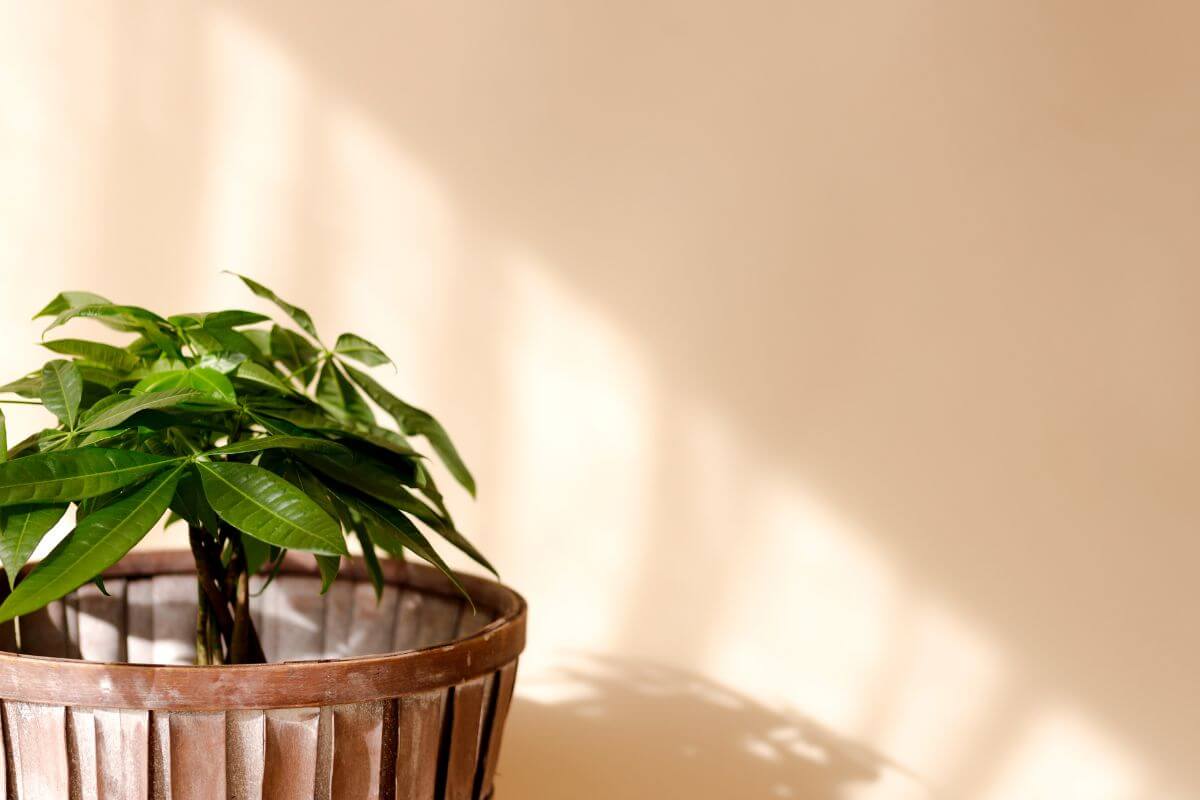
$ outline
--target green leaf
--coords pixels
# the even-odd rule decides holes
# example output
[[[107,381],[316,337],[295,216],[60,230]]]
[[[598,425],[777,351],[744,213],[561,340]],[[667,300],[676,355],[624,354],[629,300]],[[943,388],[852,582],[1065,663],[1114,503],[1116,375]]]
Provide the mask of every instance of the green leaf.
[[[330,452],[336,454],[349,452],[346,447],[330,440],[311,437],[278,435],[246,440],[208,451],[204,455],[227,455],[257,452],[270,449],[311,450]]]
[[[46,332],[56,328],[77,317],[93,318],[115,329],[123,331],[140,331],[149,338],[153,338],[150,328],[161,334],[156,327],[159,323],[166,323],[165,319],[141,307],[104,303],[72,307],[64,310],[57,315],[52,323],[46,328]]]
[[[34,319],[50,316],[56,316],[69,309],[95,305],[112,305],[110,300],[94,293],[78,291],[67,291],[59,294],[39,312],[34,315]]]
[[[191,526],[204,529],[210,532],[216,532],[219,526],[219,520],[209,503],[203,489],[200,477],[194,470],[186,470],[179,480],[170,505],[171,510]]]
[[[198,327],[203,327],[212,329],[221,328],[231,328],[268,321],[269,317],[260,313],[241,310],[225,310],[223,311],[175,315],[168,318],[168,322],[180,328],[187,329]]]
[[[194,390],[190,385],[188,370],[184,369],[156,371],[148,375],[136,384],[131,391],[133,395],[162,392],[185,389],[194,394]]]
[[[379,347],[369,341],[352,333],[343,333],[338,339],[334,348],[334,352],[357,361],[368,366],[377,366],[393,362]]]
[[[6,418],[2,410],[0,410],[0,465],[8,460],[8,443]]]
[[[59,419],[68,430],[74,430],[77,424],[80,403],[82,398],[83,380],[78,368],[71,361],[61,360],[54,360],[47,363],[42,369],[42,404]]]
[[[235,389],[229,379],[219,371],[208,367],[198,366],[191,368],[188,372],[188,382],[190,386],[206,398],[217,401],[221,403],[236,404],[237,400]]]
[[[18,585],[0,608],[0,621],[8,621],[14,617],[36,610],[76,589],[118,561],[144,537],[165,513],[183,469],[182,465],[158,476],[139,489],[89,515]]]
[[[386,551],[396,557],[402,557],[404,550],[408,550],[434,566],[446,576],[464,596],[470,597],[457,577],[416,526],[400,512],[373,501],[353,498],[348,500],[359,511],[372,541]]]
[[[240,353],[210,353],[202,356],[196,367],[210,368],[224,375],[232,373],[237,369],[239,365],[247,361],[247,355]]]
[[[257,388],[265,388],[285,395],[290,394],[294,391],[286,385],[270,370],[259,364],[247,361],[239,365],[235,374],[236,379],[252,384]]]
[[[181,459],[167,458],[136,451],[89,447],[72,450],[31,455],[0,464],[0,507],[28,503],[56,503],[79,500],[103,495],[144,479]]]
[[[56,353],[78,357],[119,373],[126,373],[136,368],[140,361],[133,355],[121,348],[102,343],[79,339],[58,339],[41,342],[43,346]]]
[[[236,462],[211,462],[197,461],[196,465],[201,474],[206,495],[219,516],[237,528],[269,544],[328,555],[348,555],[339,525],[312,500],[291,483],[260,467]]]
[[[411,436],[424,436],[453,477],[474,497],[476,491],[476,485],[473,477],[458,453],[445,429],[429,413],[403,402],[368,375],[347,365],[346,369],[351,379],[378,405],[394,418],[404,434]]]
[[[374,544],[363,526],[358,525],[354,527],[354,532],[360,543],[368,576],[372,584],[378,603],[382,598],[384,583],[384,578]]]
[[[141,411],[171,407],[192,400],[199,399],[199,395],[188,386],[164,391],[154,391],[132,395],[128,397],[94,409],[83,417],[80,432],[94,431],[116,427]]]
[[[321,594],[326,594],[336,578],[340,568],[341,558],[336,556],[329,556],[317,555],[315,557],[322,579]]]
[[[361,421],[368,424],[374,424],[374,416],[369,406],[354,387],[332,361],[327,361],[320,372],[316,388],[316,399],[330,412],[347,420]]]
[[[53,505],[23,505],[4,508],[0,520],[0,559],[8,576],[10,587],[15,581],[17,576],[43,538],[61,520],[68,508],[67,504]]]
[[[40,399],[41,387],[41,372],[25,376],[0,387],[0,394],[15,394],[30,399]]]
[[[303,384],[307,385],[319,364],[320,352],[307,339],[291,330],[276,325],[271,328],[269,343],[272,358],[281,363],[292,373],[300,377]]]
[[[245,285],[257,296],[270,301],[282,310],[306,332],[315,339],[320,340],[311,316],[306,311],[287,302],[282,299],[270,289],[245,276],[236,273],[228,272],[242,280]]]
[[[240,538],[245,555],[247,571],[250,575],[256,575],[270,559],[271,546],[243,532]],[[324,558],[322,555],[317,558]]]

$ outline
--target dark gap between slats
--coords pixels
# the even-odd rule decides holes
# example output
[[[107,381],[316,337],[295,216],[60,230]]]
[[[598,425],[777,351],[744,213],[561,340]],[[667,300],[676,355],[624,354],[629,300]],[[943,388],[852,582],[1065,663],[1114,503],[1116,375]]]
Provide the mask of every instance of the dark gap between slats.
[[[488,757],[501,689],[501,673],[499,670],[491,674],[492,689],[490,693],[482,724],[482,733],[479,746],[479,753],[476,760],[476,772],[472,797],[482,800],[484,791],[487,787],[483,786],[488,765]]]
[[[435,787],[435,800],[440,800],[445,797],[448,783],[448,772],[453,736],[453,728],[456,692],[454,686],[447,690],[448,697],[446,702],[439,747]]]

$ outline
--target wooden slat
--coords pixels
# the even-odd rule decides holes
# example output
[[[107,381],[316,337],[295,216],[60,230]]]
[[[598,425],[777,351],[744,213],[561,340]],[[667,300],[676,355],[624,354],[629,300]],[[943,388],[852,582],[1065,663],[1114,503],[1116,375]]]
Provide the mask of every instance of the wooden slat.
[[[337,800],[375,800],[379,798],[383,740],[383,724],[389,700],[369,703],[337,706],[332,708],[333,730],[332,790],[331,797]]]
[[[66,606],[60,599],[22,617],[20,624],[22,653],[33,655],[62,658],[67,656]]]
[[[79,620],[77,595],[73,593],[63,598],[65,624],[64,626],[66,638],[65,643],[65,658],[80,659],[79,638]]]
[[[18,800],[45,800],[69,797],[69,771],[67,750],[65,709],[60,706],[40,705],[6,701],[5,723],[9,729],[8,739],[13,749],[15,766],[14,783],[9,793]]]
[[[487,676],[463,684],[453,689],[455,696],[451,723],[452,727],[446,781],[446,800],[472,800],[479,751],[480,737],[487,683],[493,676]]]
[[[428,595],[422,604],[415,646],[419,648],[448,643],[454,639],[463,605],[459,600],[435,595]]]
[[[265,716],[263,711],[231,711],[226,713],[226,748],[227,794],[229,800],[263,800],[263,778],[265,754]]]
[[[171,800],[226,800],[225,730],[225,714],[221,712],[176,712],[170,714],[170,774]]]
[[[407,695],[399,698],[396,767],[396,796],[405,800],[432,800],[436,789],[437,759],[429,757],[430,749],[435,748],[440,740],[447,695],[446,689],[432,692]]]
[[[75,594],[78,611],[78,650],[81,658],[94,661],[119,662],[126,660],[125,633],[125,599],[126,583],[122,578],[106,582],[106,588],[110,596],[104,596],[95,584],[86,584],[78,589]]]
[[[503,732],[512,700],[518,663],[514,661],[500,670],[496,690],[495,709],[487,737],[484,756],[484,770],[481,788],[483,797],[489,796],[493,789],[494,779],[499,758]]]
[[[70,707],[67,711],[67,727],[68,761],[71,778],[70,800],[99,800],[97,767],[96,727],[92,709]]]
[[[265,714],[265,760],[262,792],[264,800],[312,800],[314,793],[318,732],[320,713],[318,708],[268,710]]]
[[[416,589],[404,587],[399,590],[393,633],[392,651],[401,651],[413,649],[419,646],[421,610],[425,595]]]
[[[321,647],[322,656],[328,658],[343,658],[350,655],[351,624],[353,617],[355,601],[355,582],[342,580],[334,583],[324,597],[323,632]]]
[[[314,800],[332,800],[332,782],[334,739],[332,707],[320,708],[315,773]]]
[[[149,712],[131,709],[118,710],[97,708],[94,713],[98,800],[146,800],[149,789]]]
[[[151,578],[127,580],[125,592],[126,600],[126,655],[129,662],[139,664],[154,664],[154,584]]]
[[[393,586],[385,585],[381,595],[377,601],[373,586],[368,582],[351,583],[354,591],[352,616],[348,626],[349,638],[347,649],[347,656],[358,656],[387,653],[392,651],[393,626],[398,598],[398,590]]]
[[[172,800],[171,787],[170,732],[170,712],[150,712],[150,740],[149,744],[150,764],[150,785],[151,797],[155,800]]]
[[[153,577],[153,664],[191,664],[195,663],[196,643],[197,584],[194,576],[182,575],[166,575]]]
[[[267,657],[272,662],[318,659],[322,657],[322,636],[325,612],[325,598],[319,594],[319,584],[313,578],[294,576],[279,576],[266,590],[263,609],[266,625],[266,636],[263,640]]]

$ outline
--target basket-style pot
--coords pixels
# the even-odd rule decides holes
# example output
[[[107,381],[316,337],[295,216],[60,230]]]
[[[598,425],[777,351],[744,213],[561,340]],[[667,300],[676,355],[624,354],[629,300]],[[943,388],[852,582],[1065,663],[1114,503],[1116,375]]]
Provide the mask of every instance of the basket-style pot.
[[[428,567],[385,561],[386,590],[378,603],[360,559],[344,563],[341,577],[323,597],[313,559],[288,556],[278,577],[253,603],[252,612],[270,664],[214,667],[187,666],[194,656],[197,587],[190,553],[131,554],[106,574],[107,598],[90,583],[69,597],[21,620],[21,654],[11,624],[0,629],[0,709],[3,715],[4,770],[0,770],[0,797],[22,800],[353,800],[384,797],[399,800],[480,800],[491,797],[503,726],[512,696],[518,655],[524,647],[525,605],[520,596],[495,582],[461,575],[478,609],[475,614],[442,576]]]

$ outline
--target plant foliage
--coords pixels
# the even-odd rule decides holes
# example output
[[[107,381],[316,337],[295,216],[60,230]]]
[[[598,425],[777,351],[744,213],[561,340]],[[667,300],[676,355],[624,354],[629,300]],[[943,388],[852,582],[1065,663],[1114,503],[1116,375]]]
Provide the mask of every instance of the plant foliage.
[[[254,639],[238,641],[228,621],[245,615],[245,576],[276,564],[288,550],[312,553],[318,561],[325,591],[334,580],[350,535],[361,545],[378,592],[381,588],[377,549],[396,559],[412,553],[455,579],[429,539],[439,537],[494,573],[488,561],[455,526],[418,444],[422,441],[466,491],[475,494],[474,480],[442,426],[430,414],[397,398],[363,369],[393,363],[382,350],[358,334],[342,333],[330,348],[321,341],[311,315],[251,279],[237,275],[253,293],[279,307],[291,328],[273,322],[264,314],[238,310],[163,316],[141,307],[117,304],[87,292],[63,292],[37,314],[51,320],[46,333],[76,320],[91,319],[132,338],[121,346],[77,338],[52,338],[42,343],[56,358],[0,389],[44,405],[58,423],[9,449],[0,413],[0,558],[14,588],[0,607],[0,622],[27,614],[91,581],[124,556],[165,516],[187,523],[203,596],[198,623],[199,663],[254,660],[263,656]],[[22,579],[18,577],[34,549],[74,504],[76,527]]]

